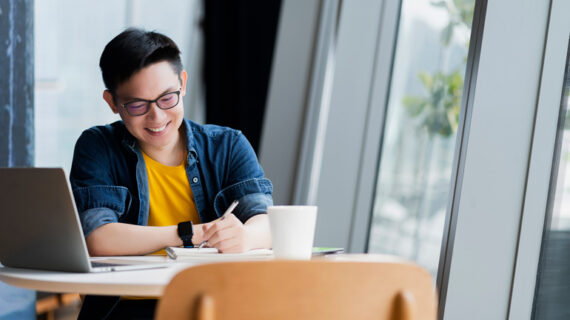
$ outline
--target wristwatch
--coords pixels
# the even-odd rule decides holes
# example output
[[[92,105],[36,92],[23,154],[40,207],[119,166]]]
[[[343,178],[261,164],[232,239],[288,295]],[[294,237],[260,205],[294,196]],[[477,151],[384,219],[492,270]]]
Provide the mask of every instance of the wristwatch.
[[[183,222],[179,222],[177,231],[178,235],[183,242],[183,246],[188,247],[186,246],[192,247],[193,245],[192,239],[193,235],[193,225],[191,221],[187,221]]]

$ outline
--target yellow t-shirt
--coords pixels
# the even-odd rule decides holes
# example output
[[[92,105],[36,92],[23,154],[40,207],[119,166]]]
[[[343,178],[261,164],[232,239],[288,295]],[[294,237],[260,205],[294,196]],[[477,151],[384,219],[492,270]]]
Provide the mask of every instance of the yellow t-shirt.
[[[191,221],[196,224],[200,223],[200,219],[196,207],[193,195],[187,176],[185,169],[185,162],[177,166],[170,166],[164,165],[154,160],[143,152],[143,156],[145,161],[148,180],[149,192],[149,200],[150,206],[149,211],[148,226],[163,226],[176,225],[180,222],[187,221]],[[164,249],[159,252],[165,254]]]
[[[145,161],[149,188],[149,200],[150,206],[149,211],[148,226],[165,226],[174,225],[184,221],[192,221],[192,223],[200,223],[200,219],[196,207],[192,191],[185,170],[185,162],[177,166],[170,166],[164,165],[154,160],[143,152],[143,156]],[[158,297],[151,298],[147,297],[125,296],[120,299],[127,300],[135,300],[158,299]],[[160,250],[152,254],[157,254],[166,255],[165,250]]]

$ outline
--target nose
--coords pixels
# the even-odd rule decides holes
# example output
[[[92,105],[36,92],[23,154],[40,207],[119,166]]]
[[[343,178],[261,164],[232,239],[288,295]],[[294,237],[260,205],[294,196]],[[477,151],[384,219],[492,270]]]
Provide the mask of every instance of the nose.
[[[163,119],[166,115],[165,110],[160,109],[156,103],[157,102],[152,102],[150,105],[148,113],[146,114],[147,118],[154,121]]]

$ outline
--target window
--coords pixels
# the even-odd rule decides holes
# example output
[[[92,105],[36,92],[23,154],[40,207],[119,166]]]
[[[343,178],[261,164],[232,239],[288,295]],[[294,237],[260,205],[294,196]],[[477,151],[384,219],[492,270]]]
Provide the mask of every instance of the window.
[[[104,87],[98,64],[100,56],[106,43],[129,26],[135,26],[164,33],[173,39],[180,47],[183,63],[191,60],[191,36],[194,29],[193,18],[200,2],[196,1],[156,1],[144,0],[98,1],[80,2],[69,0],[35,1],[35,79],[36,83],[35,98],[35,124],[36,166],[62,166],[69,174],[75,142],[83,130],[95,125],[102,125],[119,120],[119,116],[112,113],[102,98]],[[190,74],[190,87],[194,79],[201,79]]]
[[[444,225],[447,208],[452,167],[469,42],[475,0],[432,1],[428,0],[403,0],[386,116],[386,123],[380,158],[368,248],[368,252],[378,252],[398,255],[414,261],[431,271],[434,276],[437,272]]]

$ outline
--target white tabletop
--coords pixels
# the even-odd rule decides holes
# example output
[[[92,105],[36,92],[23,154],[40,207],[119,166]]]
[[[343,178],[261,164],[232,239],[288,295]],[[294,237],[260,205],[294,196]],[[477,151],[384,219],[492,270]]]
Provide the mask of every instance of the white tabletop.
[[[45,271],[4,267],[0,267],[0,281],[10,285],[40,291],[64,293],[72,293],[102,295],[120,295],[150,297],[160,297],[166,286],[175,275],[182,270],[199,264],[241,260],[248,260],[252,258],[236,259],[222,259],[224,255],[217,255],[209,259],[195,259],[173,260],[164,256],[118,257],[113,258],[166,262],[169,267],[163,268],[128,271],[105,272],[95,273],[78,273]],[[400,259],[392,256],[372,254],[336,254],[312,258],[334,261],[385,262],[403,262]]]
[[[70,292],[82,294],[107,295],[123,295],[156,297],[161,296],[164,289],[174,275],[184,269],[201,263],[189,260],[180,262],[168,259],[162,256],[146,256],[142,257],[120,257],[120,259],[129,259],[167,262],[168,267],[162,268],[126,271],[88,273],[78,273],[47,271],[4,267],[0,268],[0,281],[10,285],[40,291],[64,293]]]

